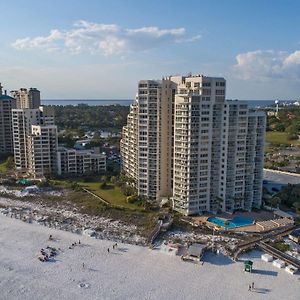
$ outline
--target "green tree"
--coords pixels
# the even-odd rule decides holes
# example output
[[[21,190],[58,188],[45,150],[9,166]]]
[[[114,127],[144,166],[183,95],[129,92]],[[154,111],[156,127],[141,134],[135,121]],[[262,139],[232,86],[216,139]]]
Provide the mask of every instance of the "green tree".
[[[108,180],[107,176],[104,175],[100,177],[100,182],[107,182]]]
[[[242,203],[244,199],[245,198],[238,196],[236,196],[232,199],[234,200],[234,207],[237,208],[241,208]]]
[[[271,207],[279,207],[277,206],[281,203],[281,199],[278,197],[274,197],[270,199],[269,200],[270,205],[271,203]]]
[[[6,161],[6,167],[8,170],[12,170],[16,168],[15,167],[14,158],[11,156],[9,156]]]
[[[293,206],[297,211],[300,210],[300,201],[297,201],[293,203]]]
[[[104,181],[100,184],[100,188],[102,189],[106,189],[108,186],[107,187],[107,183],[108,182]]]
[[[115,184],[117,182],[118,178],[116,176],[112,176],[110,180],[112,184]]]

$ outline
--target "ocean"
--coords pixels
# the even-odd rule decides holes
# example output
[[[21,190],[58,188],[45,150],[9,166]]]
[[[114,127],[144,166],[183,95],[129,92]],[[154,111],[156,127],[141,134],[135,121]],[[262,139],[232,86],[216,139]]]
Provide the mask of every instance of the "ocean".
[[[42,100],[42,105],[59,105],[63,106],[72,105],[85,104],[90,106],[109,105],[116,105],[129,106],[133,101],[134,100],[126,99],[97,99],[93,100],[83,99],[44,99],[46,100]],[[245,101],[249,106],[253,108],[264,107],[274,105],[275,101],[276,100],[242,100],[240,101]],[[280,102],[283,103],[284,101]]]

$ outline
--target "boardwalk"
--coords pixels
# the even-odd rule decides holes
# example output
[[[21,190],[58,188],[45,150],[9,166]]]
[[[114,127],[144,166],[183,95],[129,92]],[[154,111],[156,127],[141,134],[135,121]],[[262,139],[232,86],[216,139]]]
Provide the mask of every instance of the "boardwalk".
[[[300,260],[277,249],[264,242],[261,241],[258,245],[262,250],[266,252],[279,259],[280,259],[288,264],[290,264],[299,269],[300,269]]]

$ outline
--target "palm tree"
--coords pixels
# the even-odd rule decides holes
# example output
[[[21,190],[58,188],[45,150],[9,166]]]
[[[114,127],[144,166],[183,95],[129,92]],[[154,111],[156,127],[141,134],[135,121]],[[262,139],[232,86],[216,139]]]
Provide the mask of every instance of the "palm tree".
[[[242,200],[243,202],[244,198],[240,196],[234,196],[233,200],[234,202],[234,207],[236,207],[241,208]]]
[[[269,202],[270,203],[272,208],[279,207],[277,206],[281,203],[281,199],[278,197],[274,197],[270,199]]]
[[[298,201],[293,203],[293,207],[295,208],[298,215],[300,216],[300,202]]]
[[[215,199],[215,200],[217,204],[217,211],[221,210],[221,205],[222,207],[221,203],[222,204],[224,200],[222,198],[217,196]]]

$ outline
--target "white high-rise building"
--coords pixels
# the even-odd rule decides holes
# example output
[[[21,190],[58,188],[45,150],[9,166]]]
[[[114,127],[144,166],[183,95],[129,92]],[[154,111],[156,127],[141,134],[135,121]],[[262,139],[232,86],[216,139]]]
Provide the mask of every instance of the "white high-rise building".
[[[249,210],[253,207],[260,207],[262,194],[263,151],[265,128],[265,114],[257,112],[251,112],[245,103],[238,101],[225,101],[226,82],[224,78],[217,78],[199,75],[195,76],[172,76],[159,81],[140,81],[136,102],[131,106],[127,124],[123,129],[121,144],[121,151],[124,173],[135,180],[137,190],[139,195],[158,201],[164,197],[171,197],[175,209],[186,215],[201,213],[207,211],[217,212],[218,210],[230,212],[236,209],[244,209]]]
[[[123,129],[123,133],[121,143],[121,153],[123,160],[123,169],[126,175],[135,179],[137,189],[140,196],[146,197],[152,200],[157,200],[163,197],[167,197],[172,196],[172,188],[171,184],[172,174],[172,117],[173,83],[167,79],[161,81],[145,80],[139,82],[138,91],[135,102],[131,106],[127,125]]]
[[[0,154],[3,153],[13,153],[13,143],[12,122],[12,114],[11,110],[16,107],[16,103],[15,99],[11,97],[6,94],[5,90],[3,94],[1,82],[0,84]]]
[[[41,106],[40,91],[35,88],[31,88],[28,90],[25,88],[21,88],[21,89],[13,91],[10,92],[12,97],[17,100],[16,101],[16,108],[21,109],[29,108],[30,109],[36,109],[40,107]]]
[[[57,168],[57,153],[56,155],[58,141],[57,136],[57,128],[54,123],[54,109],[41,107],[37,109],[13,109],[12,112],[13,136],[14,148],[14,155],[16,170],[20,173],[35,178],[39,178],[51,173],[55,173]]]

